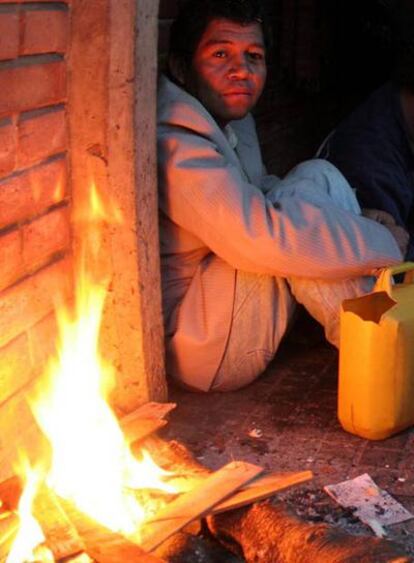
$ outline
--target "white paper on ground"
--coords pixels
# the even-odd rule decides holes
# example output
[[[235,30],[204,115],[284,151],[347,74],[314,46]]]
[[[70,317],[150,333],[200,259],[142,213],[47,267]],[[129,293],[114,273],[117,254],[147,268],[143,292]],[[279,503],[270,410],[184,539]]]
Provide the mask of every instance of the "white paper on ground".
[[[363,522],[371,527],[377,536],[384,535],[381,527],[403,522],[414,517],[411,513],[407,510],[387,492],[379,488],[369,475],[365,473],[353,479],[348,480],[335,485],[328,485],[323,488],[334,500],[344,507],[351,508],[355,508],[354,514]]]

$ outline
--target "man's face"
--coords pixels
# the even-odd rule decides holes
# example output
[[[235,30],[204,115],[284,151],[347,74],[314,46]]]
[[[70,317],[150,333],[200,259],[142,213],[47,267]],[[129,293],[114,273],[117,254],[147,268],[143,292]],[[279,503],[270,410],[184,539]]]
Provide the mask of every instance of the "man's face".
[[[265,50],[261,25],[255,22],[246,25],[242,25],[225,19],[215,19],[210,22],[202,36],[193,58],[191,70],[188,75],[185,84],[190,93],[196,97],[213,116],[221,127],[225,126],[229,121],[243,118],[255,105],[263,90],[266,76]]]

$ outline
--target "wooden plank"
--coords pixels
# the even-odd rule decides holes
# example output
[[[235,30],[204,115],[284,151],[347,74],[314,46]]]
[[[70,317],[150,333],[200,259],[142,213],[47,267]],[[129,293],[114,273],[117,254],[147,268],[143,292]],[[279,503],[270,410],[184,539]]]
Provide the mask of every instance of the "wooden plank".
[[[245,505],[262,500],[273,495],[278,491],[309,480],[313,478],[312,471],[302,471],[304,472],[281,474],[273,474],[261,477],[248,484],[233,495],[215,506],[211,510],[211,514],[217,514],[224,511],[238,508]]]
[[[129,425],[124,429],[121,425],[126,441],[131,445],[132,445],[146,438],[158,430],[162,428],[167,425],[167,421],[160,419],[161,420],[153,419],[138,419]]]
[[[85,550],[85,546],[77,531],[66,515],[60,504],[59,499],[55,493],[44,484],[39,490],[35,498],[33,505],[33,515],[40,524],[43,532],[46,538],[45,544],[52,552],[56,560],[58,560],[72,556]]]
[[[202,516],[208,512],[210,508],[218,503],[262,472],[263,468],[244,462],[232,462],[206,478],[202,484],[194,490],[180,496],[169,504],[144,526],[136,538],[145,551],[152,551],[173,534],[177,532],[193,520]]]
[[[131,420],[138,418],[149,419],[163,419],[167,415],[178,406],[174,403],[168,403],[148,402],[127,415],[123,416],[121,420],[121,425],[126,424]]]
[[[167,424],[163,418],[177,406],[173,403],[164,403],[150,402],[143,405],[129,414],[121,418],[120,423],[121,428],[128,442],[132,444],[147,437]]]
[[[123,536],[107,532],[92,544],[87,543],[87,553],[98,563],[162,563],[163,560],[151,554],[145,552],[136,544],[125,539]]]
[[[152,401],[143,405],[120,419],[119,423],[127,441],[131,444],[142,440],[151,434],[164,427],[168,422],[163,418],[177,406],[175,403],[157,403]]]
[[[126,538],[122,535],[109,530],[92,519],[82,513],[70,502],[60,499],[60,503],[62,508],[82,539],[85,545],[85,551],[92,559],[98,563],[160,563],[163,561],[157,557],[145,552],[142,547],[135,542]]]

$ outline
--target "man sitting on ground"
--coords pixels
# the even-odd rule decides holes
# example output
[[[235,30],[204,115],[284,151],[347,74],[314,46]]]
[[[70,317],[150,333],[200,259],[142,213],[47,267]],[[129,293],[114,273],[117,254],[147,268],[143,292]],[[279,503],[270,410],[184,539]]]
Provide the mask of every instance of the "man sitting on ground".
[[[372,269],[400,262],[401,254],[398,244],[400,229],[394,226],[388,228],[360,216],[360,210],[352,190],[337,169],[328,162],[315,160],[299,165],[282,180],[265,173],[251,112],[263,89],[266,76],[266,27],[258,0],[189,0],[172,26],[169,56],[169,75],[161,78],[158,103],[158,146],[161,258],[168,373],[187,388],[204,391],[236,389],[254,380],[265,368],[274,355],[289,323],[296,301],[301,302],[324,327],[328,339],[337,345],[339,307],[344,298],[354,297],[370,289],[372,282],[368,276]]]

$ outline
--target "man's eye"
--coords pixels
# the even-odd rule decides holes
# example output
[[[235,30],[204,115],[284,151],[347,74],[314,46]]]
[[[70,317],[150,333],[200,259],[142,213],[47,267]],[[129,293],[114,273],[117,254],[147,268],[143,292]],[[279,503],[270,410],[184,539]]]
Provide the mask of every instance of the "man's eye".
[[[218,50],[220,51],[215,51],[213,54],[214,57],[221,58],[225,58],[226,56],[226,52],[222,50]]]
[[[255,61],[261,61],[265,58],[264,57],[263,53],[259,52],[249,52],[248,55],[249,59]]]

